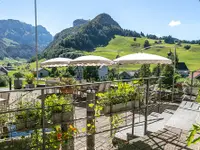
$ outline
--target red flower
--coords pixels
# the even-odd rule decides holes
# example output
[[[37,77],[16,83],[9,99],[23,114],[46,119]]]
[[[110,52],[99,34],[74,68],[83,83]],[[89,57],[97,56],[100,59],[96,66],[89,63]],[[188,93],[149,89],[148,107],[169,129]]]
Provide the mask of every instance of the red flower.
[[[62,140],[62,133],[57,133],[57,138],[58,140]]]

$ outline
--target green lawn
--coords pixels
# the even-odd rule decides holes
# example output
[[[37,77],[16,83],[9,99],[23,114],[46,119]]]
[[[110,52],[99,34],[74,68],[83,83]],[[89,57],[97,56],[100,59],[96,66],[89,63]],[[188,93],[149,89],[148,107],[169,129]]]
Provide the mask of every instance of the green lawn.
[[[90,53],[88,52],[84,53],[87,55],[91,54],[92,55],[97,55],[109,58],[110,59],[115,59],[118,53],[119,53],[120,57],[128,54],[135,53],[141,51],[143,48],[144,41],[147,39],[143,38],[138,38],[135,42],[132,37],[130,37],[116,36],[116,38],[111,40],[107,46],[103,47],[97,47],[95,51]],[[200,68],[200,45],[195,44],[191,44],[191,49],[189,50],[185,50],[184,47],[185,43],[184,45],[183,43],[181,47],[177,47],[177,52],[179,59],[180,63],[182,61],[186,63],[190,70],[195,70]],[[170,50],[174,51],[174,44],[162,44],[156,46],[157,45],[154,44],[155,40],[148,39],[151,45],[153,45],[157,47],[148,48],[147,50],[143,50],[143,52],[148,53],[150,53],[167,57],[167,54]],[[141,65],[125,65],[127,66],[123,66],[122,70],[131,70],[136,69]],[[140,44],[140,46],[136,45]]]

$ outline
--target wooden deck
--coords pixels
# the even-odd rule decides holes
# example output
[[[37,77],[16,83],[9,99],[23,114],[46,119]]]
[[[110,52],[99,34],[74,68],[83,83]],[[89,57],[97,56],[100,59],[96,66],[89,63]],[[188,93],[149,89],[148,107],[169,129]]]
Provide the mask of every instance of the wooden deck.
[[[165,129],[152,133],[149,134],[145,136],[131,140],[127,145],[122,146],[119,150],[199,150],[200,148],[200,144],[191,145],[190,147],[187,147],[186,143],[186,139],[188,135],[188,132],[179,129],[173,128],[168,127],[170,128]]]

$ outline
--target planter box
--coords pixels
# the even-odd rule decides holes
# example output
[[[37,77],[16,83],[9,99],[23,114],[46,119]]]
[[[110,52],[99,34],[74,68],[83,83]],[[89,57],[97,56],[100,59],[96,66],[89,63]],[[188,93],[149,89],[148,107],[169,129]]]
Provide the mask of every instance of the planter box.
[[[134,103],[134,101],[129,101],[129,103],[128,101],[126,105],[126,103],[122,103],[118,104],[112,106],[112,113],[114,113],[127,110],[132,110]],[[103,113],[106,114],[110,113],[110,106],[105,106],[103,110]],[[136,108],[139,107],[139,102],[137,99],[135,102],[135,106]]]
[[[35,85],[33,84],[26,84],[25,88],[35,88]]]
[[[35,123],[37,123],[33,120],[29,121],[26,121],[22,119],[18,119],[18,122],[16,124],[16,131],[18,131],[27,129],[31,129],[37,126],[36,125]]]
[[[22,87],[22,80],[14,80],[14,88],[17,89],[21,89]]]
[[[51,119],[54,124],[62,124],[60,123],[65,122],[73,120],[73,112],[66,112],[62,113],[53,113],[53,114]]]
[[[72,87],[64,87],[60,88],[61,93],[66,94],[73,94],[74,90],[74,88]]]
[[[187,95],[196,95],[194,96],[198,95],[199,89],[198,87],[193,87],[191,91],[191,87],[184,87],[183,89],[183,93]]]

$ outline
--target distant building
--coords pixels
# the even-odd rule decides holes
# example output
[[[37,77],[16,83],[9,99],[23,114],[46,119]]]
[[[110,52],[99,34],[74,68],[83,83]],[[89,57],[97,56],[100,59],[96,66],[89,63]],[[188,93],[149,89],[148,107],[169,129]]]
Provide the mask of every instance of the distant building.
[[[100,80],[103,81],[101,80],[106,80],[108,75],[108,67],[106,66],[100,66],[98,69],[98,75]]]
[[[81,66],[77,66],[75,69],[76,79],[80,81],[83,79],[83,67]]]
[[[5,66],[5,70],[6,69],[9,71],[15,71],[17,69],[15,67],[9,66]]]
[[[124,71],[119,74],[120,79],[131,79],[137,76],[135,75],[138,75],[138,70],[134,70],[136,71]]]
[[[179,62],[177,65],[177,71],[181,76],[185,77],[189,76],[190,71],[189,70],[186,64],[184,63],[186,62]]]
[[[100,66],[98,69],[98,76],[101,81],[106,80],[108,76],[108,67],[106,66]],[[75,71],[76,75],[76,79],[78,80],[82,80],[83,78],[83,70],[84,70],[82,66],[77,66],[79,67],[76,67]]]
[[[38,68],[38,77],[40,78],[49,76],[49,71],[43,68]],[[37,75],[35,74],[37,74],[36,69],[33,71],[33,74]]]
[[[0,67],[0,75],[8,75],[8,71],[5,67],[1,66]]]

